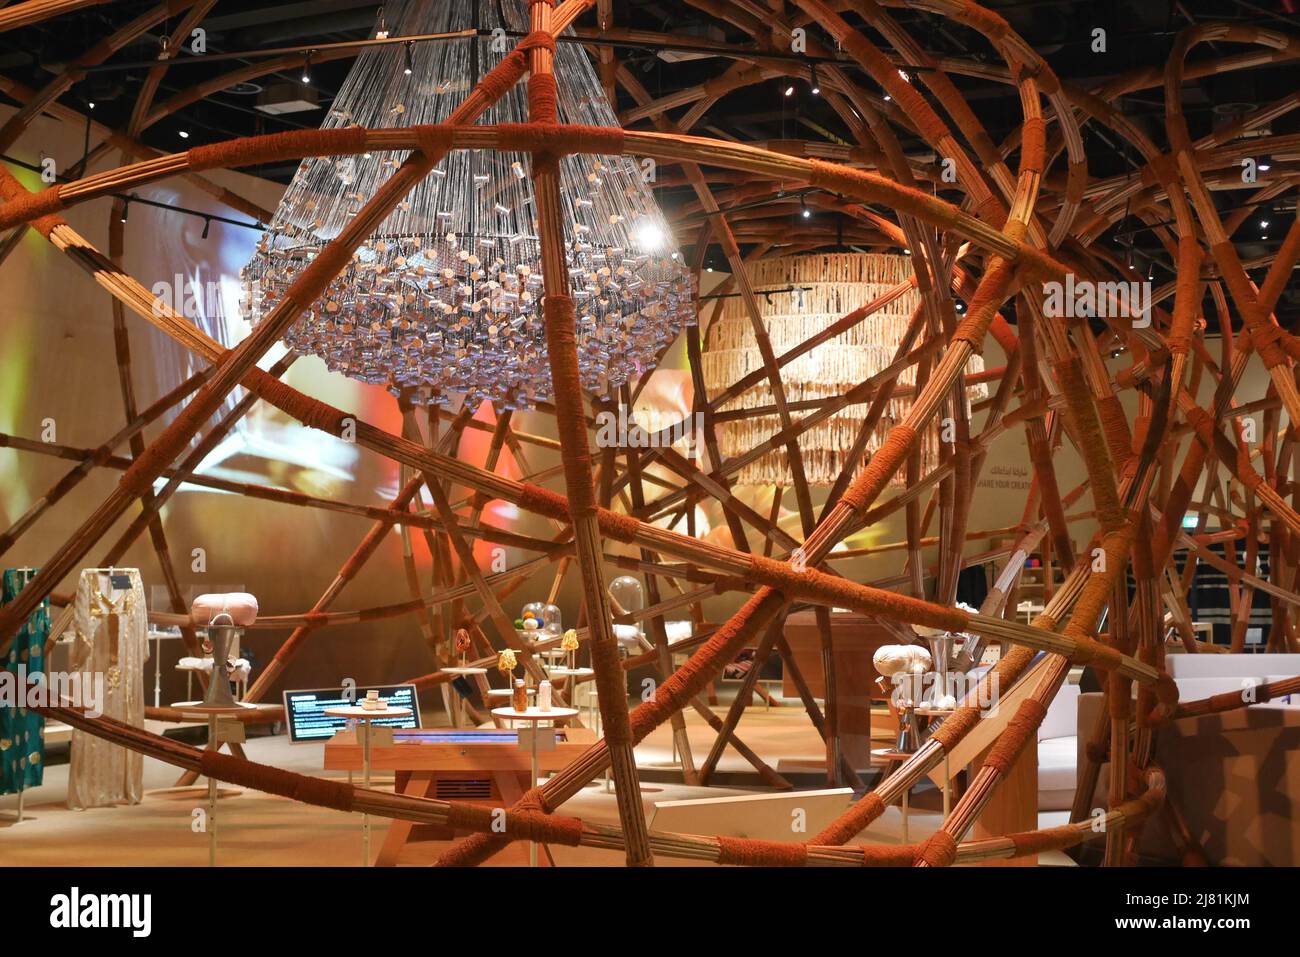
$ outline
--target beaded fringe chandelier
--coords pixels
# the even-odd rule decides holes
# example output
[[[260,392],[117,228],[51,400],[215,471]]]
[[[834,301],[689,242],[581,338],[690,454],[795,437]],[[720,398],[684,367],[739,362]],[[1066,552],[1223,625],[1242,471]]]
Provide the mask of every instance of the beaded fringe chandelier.
[[[408,395],[416,402],[451,406],[459,394],[471,408],[488,398],[506,408],[527,408],[552,396],[541,306],[542,276],[534,197],[527,154],[456,149],[416,187],[354,256],[350,264],[292,326],[284,342],[301,353],[320,356],[331,370]],[[567,258],[575,302],[582,387],[603,395],[653,366],[659,353],[695,315],[692,282],[637,164],[626,156],[567,155],[560,164]],[[459,0],[400,0],[385,7],[384,18],[394,36],[481,30],[478,36],[371,47],[359,56],[332,105],[323,128],[408,126],[443,122],[478,80],[504,57],[511,44],[490,31],[528,31],[526,3],[476,3]],[[247,308],[254,324],[272,310],[300,271],[400,166],[407,152],[377,152],[359,157],[317,158],[302,161],[250,263],[243,270]],[[587,56],[577,44],[559,43],[555,60],[561,124],[618,125]],[[483,124],[520,123],[528,120],[525,88],[519,83],[484,115]]]
[[[759,298],[761,317],[778,357],[854,310],[862,307],[911,277],[912,265],[908,256],[851,253],[809,255],[760,260],[745,267]],[[920,300],[914,286],[865,320],[786,365],[781,372],[789,403],[836,398],[889,365]],[[763,365],[743,299],[734,297],[725,300],[720,318],[709,331],[702,362],[705,385],[715,395]],[[839,476],[868,409],[866,404],[849,405],[801,435],[799,443],[807,480],[813,486],[831,486]],[[718,424],[719,451],[726,459],[744,454],[781,430],[780,418],[773,413]],[[783,445],[740,469],[737,484],[792,486],[793,480]],[[907,413],[910,398],[891,399],[858,465],[859,470],[877,449],[887,432]],[[773,395],[765,382],[722,406],[723,411],[772,407]],[[922,474],[934,468],[938,452],[937,426],[932,424],[920,438]],[[967,401],[987,398],[987,386],[980,384],[967,387]],[[896,379],[896,386],[914,386],[916,366],[911,366]],[[983,371],[983,359],[973,355],[967,366],[967,373]],[[902,470],[891,479],[896,486],[906,480]]]

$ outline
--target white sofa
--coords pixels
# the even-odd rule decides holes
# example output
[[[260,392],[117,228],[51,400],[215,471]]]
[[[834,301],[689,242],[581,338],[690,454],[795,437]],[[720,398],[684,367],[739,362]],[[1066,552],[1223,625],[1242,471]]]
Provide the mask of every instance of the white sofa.
[[[1073,800],[1077,776],[1077,705],[1079,694],[1079,685],[1067,681],[1062,686],[1048,708],[1037,734],[1038,774],[1038,811],[1070,809]]]
[[[1189,702],[1228,692],[1240,692],[1250,685],[1278,681],[1300,674],[1300,654],[1177,654],[1166,656],[1166,669],[1178,685],[1180,701]],[[1294,695],[1261,704],[1256,707],[1300,707],[1300,695]]]

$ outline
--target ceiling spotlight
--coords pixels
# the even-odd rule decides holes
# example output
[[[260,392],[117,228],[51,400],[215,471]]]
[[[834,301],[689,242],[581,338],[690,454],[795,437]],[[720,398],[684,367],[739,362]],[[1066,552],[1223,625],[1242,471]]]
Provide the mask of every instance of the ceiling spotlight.
[[[801,214],[804,219],[811,217],[811,212],[806,203],[804,196],[800,196],[800,200]]]
[[[1269,171],[1271,168],[1271,157],[1267,156],[1259,158],[1256,165],[1258,171],[1263,172]]]
[[[301,79],[302,84],[310,84],[311,80],[310,75],[312,53],[310,50],[306,55],[303,68]]]
[[[904,248],[903,250],[903,254],[911,256],[911,252],[910,248]]]
[[[94,110],[96,105],[95,102],[91,101],[92,102],[88,102],[88,109],[93,110]]]
[[[1266,220],[1261,220],[1259,225],[1261,229],[1266,229],[1269,225],[1269,221],[1265,219]]]
[[[821,90],[818,78],[816,63],[811,65],[811,91],[813,95],[819,95]]]
[[[408,41],[405,47],[405,61],[404,74],[410,76],[413,72],[412,42]]]
[[[119,222],[126,223],[129,215],[129,207],[130,199],[128,198],[124,200],[122,211]]]
[[[784,94],[787,98],[794,94],[795,90],[794,86],[790,85],[785,89]]]
[[[381,7],[378,14],[375,39],[384,40],[389,37],[389,32],[385,20],[383,9]]]
[[[955,308],[957,312],[964,312],[965,308],[965,304],[959,301],[955,303]]]
[[[893,99],[892,98],[889,94],[885,94],[883,98],[884,102],[889,102]]]
[[[184,130],[179,130],[178,135],[183,139],[188,139],[190,135],[188,131]]]

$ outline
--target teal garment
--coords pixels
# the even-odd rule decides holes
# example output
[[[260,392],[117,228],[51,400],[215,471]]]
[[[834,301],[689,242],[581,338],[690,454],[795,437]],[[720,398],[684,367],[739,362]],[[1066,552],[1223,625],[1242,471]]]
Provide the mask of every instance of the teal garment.
[[[44,717],[25,708],[27,698],[25,686],[35,673],[44,674],[44,650],[51,624],[48,598],[34,611],[16,637],[4,661],[4,669],[14,677],[4,679],[8,685],[5,697],[22,695],[18,706],[0,708],[0,794],[14,793],[42,784],[44,761]],[[3,585],[0,604],[7,604],[15,599],[34,572],[7,568],[3,573]],[[28,682],[19,683],[20,674],[25,674]]]

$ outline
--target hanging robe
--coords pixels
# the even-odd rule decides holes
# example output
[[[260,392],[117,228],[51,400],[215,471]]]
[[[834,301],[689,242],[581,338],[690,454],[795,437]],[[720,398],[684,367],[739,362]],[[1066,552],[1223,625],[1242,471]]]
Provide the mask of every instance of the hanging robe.
[[[79,674],[84,696],[96,696],[95,707],[104,715],[141,728],[144,724],[144,665],[148,657],[146,604],[141,576],[136,569],[95,569],[82,570],[75,602],[75,639],[70,668]],[[85,732],[73,730],[67,804],[72,809],[139,803],[143,792],[143,755]]]

